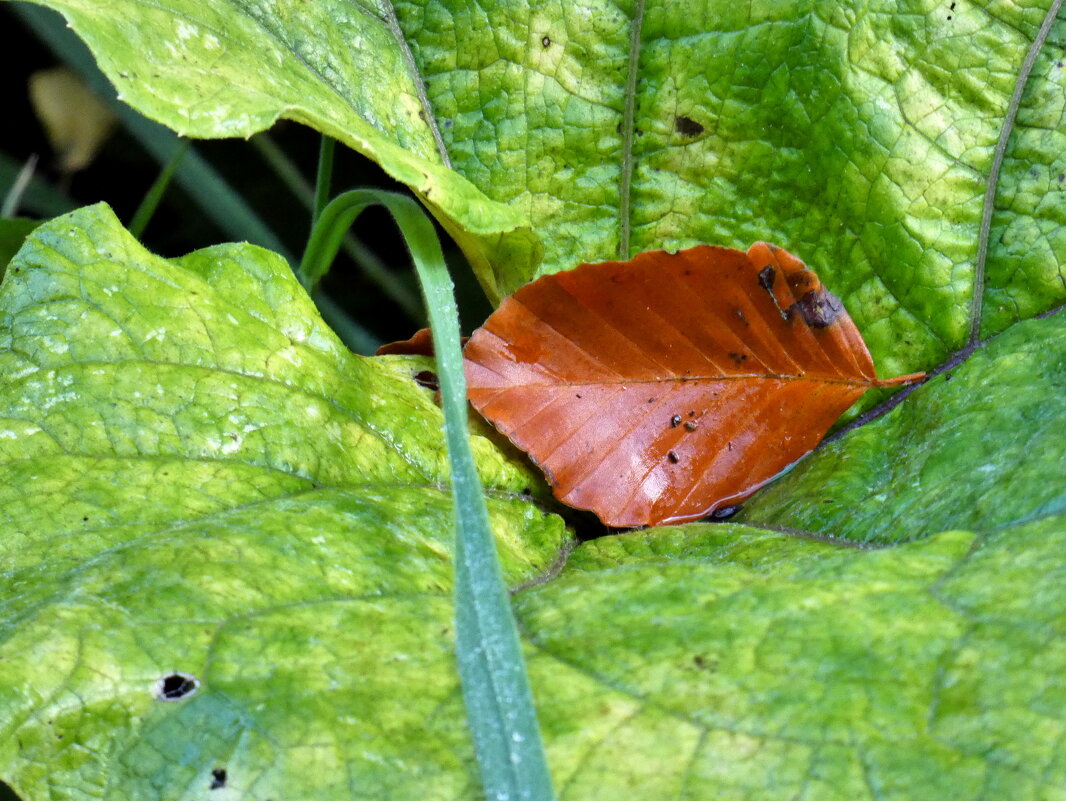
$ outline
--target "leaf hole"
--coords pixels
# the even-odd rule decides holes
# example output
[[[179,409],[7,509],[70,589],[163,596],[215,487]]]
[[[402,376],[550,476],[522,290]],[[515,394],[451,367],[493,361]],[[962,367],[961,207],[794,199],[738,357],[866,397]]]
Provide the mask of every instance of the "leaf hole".
[[[419,385],[432,391],[438,391],[440,388],[438,376],[435,372],[428,370],[424,370],[416,372],[412,376],[413,380]]]
[[[686,116],[679,116],[675,118],[675,128],[682,136],[691,137],[696,137],[704,132],[704,126],[698,122]]]
[[[196,693],[200,686],[200,681],[193,675],[176,671],[159,679],[154,684],[154,694],[157,700],[166,701],[179,701]]]
[[[549,36],[544,35],[541,40],[542,47],[547,48],[551,46],[552,42]]]
[[[225,768],[217,768],[212,770],[212,780],[210,786],[212,790],[223,788],[226,786],[227,776],[227,772]]]

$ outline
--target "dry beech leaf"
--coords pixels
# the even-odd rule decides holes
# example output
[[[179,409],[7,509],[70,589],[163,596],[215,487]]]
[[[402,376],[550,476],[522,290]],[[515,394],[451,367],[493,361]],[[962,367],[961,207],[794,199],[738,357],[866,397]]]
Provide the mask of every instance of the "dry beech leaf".
[[[377,348],[374,354],[378,356],[389,355],[416,355],[433,357],[435,352],[432,340],[431,329],[427,328],[417,330],[409,339],[386,343]]]
[[[559,501],[594,512],[605,524],[618,528],[692,521],[744,499],[817,445],[833,422],[871,386],[890,386],[920,379],[922,374],[878,381],[868,349],[841,303],[799,259],[772,245],[758,242],[746,252],[706,245],[675,253],[645,252],[630,261],[584,264],[571,271],[545,276],[507,298],[464,348],[469,396],[475,408],[543,469]]]

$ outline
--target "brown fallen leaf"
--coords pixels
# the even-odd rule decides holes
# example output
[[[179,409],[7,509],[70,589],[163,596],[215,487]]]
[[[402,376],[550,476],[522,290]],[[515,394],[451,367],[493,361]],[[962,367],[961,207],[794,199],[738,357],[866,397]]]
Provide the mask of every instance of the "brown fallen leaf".
[[[799,259],[772,245],[758,242],[746,252],[704,245],[676,253],[646,252],[627,262],[584,264],[571,271],[543,277],[511,295],[472,337],[464,350],[469,397],[476,409],[542,468],[559,501],[592,511],[608,526],[623,527],[677,523],[701,518],[747,497],[817,445],[833,422],[868,389],[917,381],[924,373],[878,381],[868,349],[841,303]]]

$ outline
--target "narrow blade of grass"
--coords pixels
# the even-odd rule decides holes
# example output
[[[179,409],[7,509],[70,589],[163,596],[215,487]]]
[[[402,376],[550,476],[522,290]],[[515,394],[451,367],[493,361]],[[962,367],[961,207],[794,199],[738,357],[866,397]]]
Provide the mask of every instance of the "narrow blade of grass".
[[[182,145],[167,164],[163,168],[147,192],[144,198],[134,214],[128,227],[129,232],[136,238],[140,238],[151,219],[182,160],[189,148],[189,143],[186,139]]]
[[[487,510],[467,436],[466,392],[453,287],[433,225],[415,201],[404,196],[378,190],[354,190],[341,195],[324,208],[297,273],[303,283],[311,288],[326,273],[349,225],[367,206],[381,204],[391,212],[407,242],[423,291],[432,331],[441,391],[456,517],[455,602],[457,659],[463,695],[487,799],[550,801],[554,796],[518,634],[489,525]]]
[[[344,236],[342,244],[344,251],[361,271],[381,289],[383,293],[398,305],[416,326],[424,325],[425,318],[420,299],[394,272],[387,267],[373,251],[348,231]],[[289,157],[266,132],[250,138],[251,144],[293,194],[308,210],[314,212],[315,189]]]

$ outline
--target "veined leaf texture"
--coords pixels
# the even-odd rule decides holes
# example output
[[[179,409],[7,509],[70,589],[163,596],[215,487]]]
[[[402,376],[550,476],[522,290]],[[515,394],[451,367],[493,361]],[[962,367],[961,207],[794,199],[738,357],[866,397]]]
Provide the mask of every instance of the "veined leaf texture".
[[[694,520],[744,499],[817,445],[834,421],[869,388],[917,381],[921,374],[879,381],[869,352],[842,304],[797,257],[762,241],[745,252],[705,245],[674,253],[647,251],[630,261],[581,265],[572,271],[546,276],[512,294],[472,337],[465,350],[469,397],[476,409],[542,468],[559,501],[592,511],[607,525],[618,527],[671,524]]]

